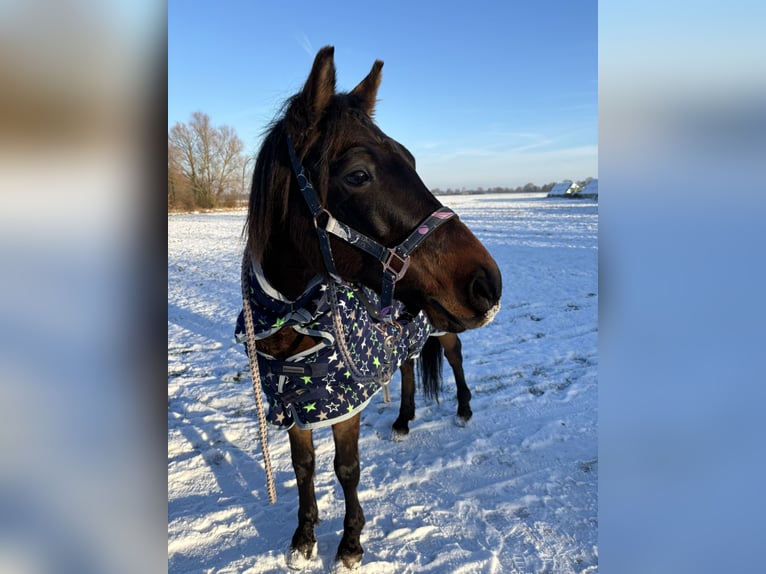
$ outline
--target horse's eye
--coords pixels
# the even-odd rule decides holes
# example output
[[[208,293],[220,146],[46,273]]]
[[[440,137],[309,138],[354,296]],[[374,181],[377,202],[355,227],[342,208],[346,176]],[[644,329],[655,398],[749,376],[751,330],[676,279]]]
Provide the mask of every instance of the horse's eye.
[[[349,185],[353,187],[361,187],[370,181],[371,181],[371,177],[369,173],[363,170],[356,170],[351,172],[344,176],[344,181]]]

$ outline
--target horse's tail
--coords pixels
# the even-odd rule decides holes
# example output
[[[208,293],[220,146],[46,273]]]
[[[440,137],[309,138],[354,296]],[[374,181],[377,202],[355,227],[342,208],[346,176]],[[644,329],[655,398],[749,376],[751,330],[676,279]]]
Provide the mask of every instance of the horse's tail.
[[[430,336],[421,351],[418,363],[418,369],[419,377],[425,397],[431,399],[439,400],[439,394],[442,384],[442,369],[443,357],[442,346],[438,337]]]

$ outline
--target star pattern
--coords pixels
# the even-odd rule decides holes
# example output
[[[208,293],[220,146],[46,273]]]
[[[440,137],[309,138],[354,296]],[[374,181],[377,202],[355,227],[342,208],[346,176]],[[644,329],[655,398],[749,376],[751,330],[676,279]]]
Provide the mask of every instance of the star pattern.
[[[306,356],[287,358],[291,362],[314,366],[319,375],[281,374],[281,367],[262,355],[258,355],[259,366],[265,375],[262,380],[263,390],[269,400],[268,422],[285,430],[296,423],[302,427],[310,428],[331,425],[339,416],[346,416],[365,406],[384,384],[388,383],[394,368],[399,366],[404,359],[420,351],[431,329],[423,314],[411,319],[401,319],[403,305],[396,303],[394,314],[398,322],[382,323],[371,316],[357,288],[346,284],[324,283],[317,287],[317,296],[308,304],[311,308],[299,313],[283,312],[269,315],[267,309],[261,317],[255,306],[253,313],[260,333],[270,334],[276,328],[296,326],[327,334],[323,338],[324,344]],[[374,306],[379,304],[379,296],[366,288],[362,288],[365,296]],[[240,315],[237,328],[237,340],[244,342],[244,324]],[[306,323],[295,323],[298,316],[312,319]],[[388,339],[388,348],[383,344]]]

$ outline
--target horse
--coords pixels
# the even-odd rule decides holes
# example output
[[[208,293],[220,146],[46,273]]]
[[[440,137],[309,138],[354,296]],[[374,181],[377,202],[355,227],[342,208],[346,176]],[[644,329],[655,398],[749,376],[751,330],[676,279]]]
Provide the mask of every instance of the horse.
[[[314,528],[319,521],[313,481],[315,469],[313,429],[331,425],[335,448],[334,469],[343,491],[345,502],[344,531],[336,552],[336,564],[351,569],[360,566],[364,552],[359,537],[366,521],[357,494],[360,472],[359,438],[361,410],[404,361],[417,354],[432,328],[456,333],[486,325],[499,310],[502,287],[501,274],[494,259],[454,212],[441,204],[416,173],[414,156],[400,143],[384,133],[373,120],[383,61],[376,60],[367,76],[350,92],[337,92],[333,46],[327,46],[318,51],[303,89],[286,101],[279,116],[268,127],[256,158],[247,213],[243,262],[243,313],[254,388],[260,382],[269,402],[269,421],[287,428],[299,499],[298,522],[287,554],[288,566],[312,559],[316,544]],[[321,391],[331,395],[324,407],[313,397]],[[308,381],[326,382],[326,386],[315,391],[307,387]],[[320,310],[329,309],[331,318],[323,328],[324,316]],[[256,304],[266,301],[265,311]]]
[[[470,406],[471,394],[466,382],[463,367],[462,344],[456,333],[443,333],[430,336],[421,351],[420,357],[406,361],[400,368],[401,374],[401,394],[399,415],[391,427],[395,437],[409,434],[409,422],[415,419],[415,370],[417,366],[424,396],[438,401],[442,378],[442,360],[445,356],[453,372],[456,384],[458,405],[456,419],[458,425],[465,426],[472,417],[473,413]]]

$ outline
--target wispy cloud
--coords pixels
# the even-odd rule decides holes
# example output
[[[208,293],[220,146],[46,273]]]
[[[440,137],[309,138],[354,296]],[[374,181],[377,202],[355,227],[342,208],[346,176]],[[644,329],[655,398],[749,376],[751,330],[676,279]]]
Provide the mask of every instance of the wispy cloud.
[[[476,134],[471,138],[471,142],[461,141],[459,145],[446,140],[437,143],[433,140],[420,144],[416,150],[418,157],[429,157],[434,161],[447,162],[466,157],[491,157],[499,155],[519,154],[534,150],[553,149],[557,140],[539,133],[525,132],[510,132],[492,131],[484,134]]]
[[[296,35],[296,41],[312,59],[315,55],[316,51],[314,49],[310,40],[306,34],[302,31]]]

